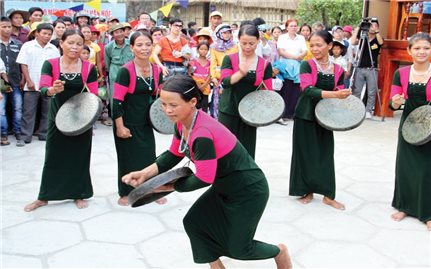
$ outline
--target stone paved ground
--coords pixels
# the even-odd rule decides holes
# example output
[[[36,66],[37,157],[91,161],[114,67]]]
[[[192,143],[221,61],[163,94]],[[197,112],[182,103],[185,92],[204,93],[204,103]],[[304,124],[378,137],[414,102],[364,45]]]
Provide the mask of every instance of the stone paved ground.
[[[335,151],[337,182],[337,199],[346,204],[347,210],[343,213],[322,204],[320,195],[310,205],[302,205],[287,195],[291,152],[292,121],[288,126],[274,125],[258,129],[257,162],[266,174],[270,184],[271,196],[256,235],[256,239],[274,243],[284,242],[288,245],[296,268],[430,268],[430,235],[424,224],[413,218],[408,218],[400,223],[393,222],[389,215],[395,211],[389,206],[392,198],[397,131],[399,120],[399,114],[394,118],[389,118],[384,122],[368,120],[354,131],[335,133]],[[20,149],[14,146],[2,147],[1,238],[1,250],[2,268],[208,268],[208,265],[197,265],[193,263],[189,243],[181,221],[187,210],[202,191],[181,194],[175,193],[168,196],[169,202],[165,205],[152,204],[137,208],[121,207],[116,204],[116,156],[111,128],[99,125],[94,135],[91,170],[95,195],[89,202],[89,209],[78,210],[71,201],[54,202],[31,213],[24,213],[23,206],[37,197],[44,156],[44,142],[36,141]],[[224,258],[226,268],[275,268],[274,260],[258,261],[236,261]],[[156,135],[158,153],[162,152],[169,145],[170,136]]]

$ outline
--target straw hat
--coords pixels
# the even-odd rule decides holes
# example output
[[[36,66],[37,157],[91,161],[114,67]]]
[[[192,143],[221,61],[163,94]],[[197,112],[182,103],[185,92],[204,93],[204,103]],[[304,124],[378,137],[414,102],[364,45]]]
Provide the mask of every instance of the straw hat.
[[[111,34],[115,31],[121,29],[123,29],[124,31],[125,28],[123,24],[119,23],[114,25],[108,30],[109,35],[110,34]]]
[[[32,23],[29,31],[28,36],[32,35],[36,29],[37,29],[38,25],[42,24],[44,22],[39,21],[41,22],[34,22]]]
[[[213,42],[213,40],[212,40],[210,32],[208,28],[202,28],[197,34],[197,35],[192,38],[194,39],[197,44],[198,42],[198,40],[200,36],[207,36],[209,39],[209,44],[210,46]]]
[[[24,22],[22,23],[24,23],[28,22],[29,18],[29,12],[21,10],[11,9],[9,10],[8,10],[7,14],[8,18],[12,20],[13,15],[16,14],[21,14],[21,17],[22,15]]]

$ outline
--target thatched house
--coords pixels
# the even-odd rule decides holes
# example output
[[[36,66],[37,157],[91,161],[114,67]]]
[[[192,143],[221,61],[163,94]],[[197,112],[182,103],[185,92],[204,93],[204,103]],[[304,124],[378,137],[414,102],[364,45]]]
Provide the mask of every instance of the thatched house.
[[[189,5],[187,9],[179,8],[180,16],[185,22],[190,21],[195,21],[200,25],[206,25],[208,22],[208,11],[210,12],[216,10],[220,11],[223,15],[223,22],[230,23],[238,23],[246,19],[250,20],[260,16],[269,24],[274,26],[277,25],[282,24],[288,19],[294,16],[298,1],[292,0],[210,0],[189,0]]]
[[[294,16],[295,11],[297,8],[297,0],[189,0],[189,4],[187,8],[182,8],[179,4],[175,4],[171,11],[170,16],[180,18],[186,23],[190,21],[196,21],[199,26],[206,26],[209,21],[209,15],[212,11],[217,10],[223,14],[223,22],[230,23],[238,23],[246,19],[250,20],[260,16],[269,24],[273,26],[283,24],[288,19]],[[151,12],[165,4],[169,3],[169,0],[131,0],[125,1],[127,5],[127,17],[131,20],[136,18],[141,11]]]

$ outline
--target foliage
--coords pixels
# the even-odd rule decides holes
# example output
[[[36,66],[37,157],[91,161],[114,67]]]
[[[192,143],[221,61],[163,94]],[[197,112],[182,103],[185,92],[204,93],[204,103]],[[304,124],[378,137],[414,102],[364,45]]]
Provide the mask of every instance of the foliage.
[[[354,26],[359,25],[362,17],[363,1],[361,0],[300,0],[296,12],[296,19],[298,19],[300,24],[306,23],[310,25],[317,21],[324,22],[322,23],[328,27],[336,25],[352,25]]]

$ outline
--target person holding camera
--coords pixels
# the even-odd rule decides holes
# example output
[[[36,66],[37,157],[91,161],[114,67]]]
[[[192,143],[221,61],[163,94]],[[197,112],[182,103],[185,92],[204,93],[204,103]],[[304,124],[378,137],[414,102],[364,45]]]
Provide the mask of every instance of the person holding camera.
[[[366,82],[367,90],[366,119],[372,119],[372,112],[375,102],[376,94],[378,90],[377,79],[377,70],[378,64],[377,62],[379,53],[384,41],[380,34],[379,25],[377,18],[364,18],[359,28],[356,28],[352,38],[351,45],[359,45],[359,49],[357,55],[358,62],[353,75],[352,94],[360,99],[360,97],[364,85]]]

